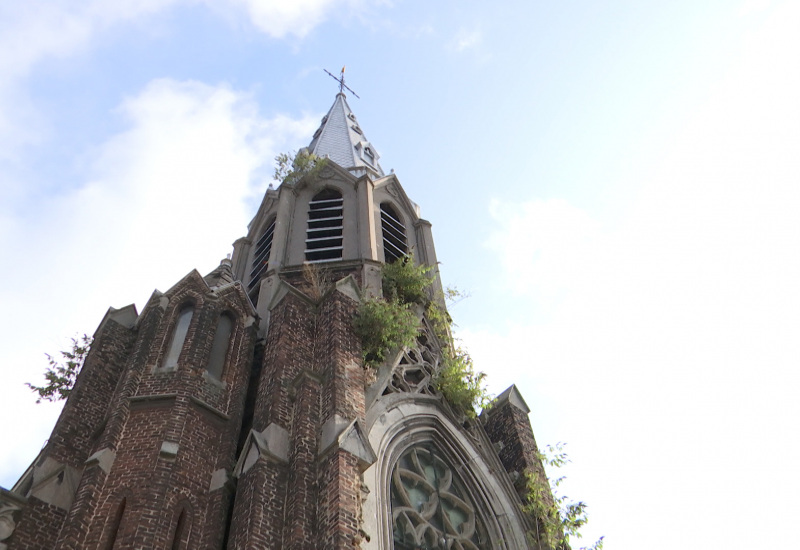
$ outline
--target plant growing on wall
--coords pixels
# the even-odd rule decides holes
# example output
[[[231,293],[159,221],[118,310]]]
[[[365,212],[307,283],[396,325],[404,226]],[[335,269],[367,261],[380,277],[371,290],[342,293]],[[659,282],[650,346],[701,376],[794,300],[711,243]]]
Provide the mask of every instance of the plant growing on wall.
[[[454,347],[450,345],[443,352],[443,359],[441,367],[435,378],[434,383],[437,388],[447,399],[452,406],[470,418],[476,418],[478,409],[485,409],[492,399],[485,385],[485,373],[475,371],[472,359],[466,350],[460,346]]]
[[[381,364],[386,359],[386,353],[401,346],[409,347],[414,345],[418,332],[418,320],[416,314],[410,309],[409,304],[402,304],[396,301],[381,299],[364,300],[359,307],[354,323],[355,330],[361,339],[364,359],[366,364],[374,368]]]
[[[279,184],[285,183],[290,185],[296,183],[307,176],[316,177],[327,163],[327,159],[319,157],[312,153],[308,153],[305,149],[295,153],[280,153],[275,158],[275,167],[273,175],[273,179]]]
[[[559,494],[559,488],[565,479],[564,476],[549,478],[542,472],[527,472],[523,509],[534,519],[535,531],[529,535],[553,550],[569,550],[571,538],[581,538],[580,529],[588,522],[587,505],[582,501],[574,502],[567,497]],[[552,468],[560,468],[570,462],[562,442],[553,446],[548,445],[547,452],[538,454],[541,462]],[[604,537],[600,537],[595,543],[588,547],[582,547],[581,550],[602,550]]]
[[[425,307],[425,315],[442,347],[442,363],[434,381],[435,386],[455,409],[471,418],[476,417],[476,409],[485,407],[489,401],[489,394],[485,387],[485,374],[474,370],[472,359],[463,347],[455,345],[451,332],[452,320],[443,305],[445,299],[451,300],[464,297],[458,290],[450,289],[437,299],[431,299],[429,289],[433,282],[431,266],[415,265],[412,257],[407,255],[397,261],[384,265],[382,273],[383,299],[364,300],[355,319],[356,332],[362,340],[365,363],[376,368],[385,358],[386,353],[401,346],[413,346],[420,326],[417,317],[410,308],[416,305]]]
[[[53,402],[68,398],[77,377],[89,352],[92,342],[92,338],[85,334],[80,337],[71,338],[72,345],[68,350],[60,351],[61,359],[59,360],[49,354],[45,354],[48,359],[48,366],[44,374],[46,385],[38,386],[29,383],[24,384],[38,395],[36,402],[47,401]]]
[[[375,368],[385,360],[386,353],[401,346],[410,347],[414,345],[419,329],[419,321],[412,308],[415,304],[424,305],[428,299],[427,288],[434,282],[428,274],[431,268],[424,266],[415,266],[412,258],[407,256],[392,263],[384,265],[382,273],[383,299],[375,298],[362,301],[354,321],[354,329],[361,340],[364,360],[368,366]]]
[[[392,263],[384,264],[382,271],[382,283],[384,296],[387,300],[396,301],[403,304],[418,304],[424,306],[429,303],[428,289],[433,282],[431,274],[433,267],[421,265],[417,266],[409,255],[407,255]]]

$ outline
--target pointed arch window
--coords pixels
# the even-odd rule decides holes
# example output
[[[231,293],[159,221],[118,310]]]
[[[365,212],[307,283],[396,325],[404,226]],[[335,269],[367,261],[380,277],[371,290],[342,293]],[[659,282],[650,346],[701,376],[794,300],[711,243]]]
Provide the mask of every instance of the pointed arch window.
[[[164,369],[169,369],[176,368],[188,331],[195,307],[191,304],[186,304],[180,311],[174,328],[169,346],[162,365]]]
[[[267,270],[272,246],[276,222],[274,217],[266,226],[266,228],[256,243],[250,274],[250,280],[248,284],[248,291],[252,291],[258,284]]]
[[[405,230],[405,226],[397,212],[391,204],[387,203],[380,204],[381,214],[381,223],[383,240],[384,256],[385,263],[392,263],[407,254],[408,250]]]
[[[391,484],[391,500],[394,550],[446,549],[451,550],[483,550],[490,547],[487,531],[461,478],[444,457],[432,444],[414,445],[403,452],[392,471]]]
[[[110,526],[107,542],[104,548],[107,550],[113,550],[116,543],[127,503],[127,499],[123,497],[118,507]]]
[[[188,531],[187,526],[186,508],[182,508],[179,513],[173,534],[172,543],[170,546],[170,550],[179,550],[182,546],[183,539]]]
[[[213,340],[207,368],[208,374],[221,381],[234,324],[230,314],[224,313],[219,318]]]
[[[307,262],[323,262],[341,260],[343,256],[343,199],[340,192],[329,188],[317,193],[309,203],[307,236],[306,241],[305,257]]]

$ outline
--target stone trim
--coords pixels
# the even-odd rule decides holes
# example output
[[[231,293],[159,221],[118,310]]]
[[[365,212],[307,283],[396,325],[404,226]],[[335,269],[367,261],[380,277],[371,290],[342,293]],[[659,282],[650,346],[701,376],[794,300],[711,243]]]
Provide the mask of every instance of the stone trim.
[[[194,396],[190,396],[189,399],[192,404],[198,407],[201,411],[210,413],[216,418],[227,422],[230,420],[230,416],[219,410],[214,407],[213,406]],[[221,387],[225,388],[224,383],[223,382]]]

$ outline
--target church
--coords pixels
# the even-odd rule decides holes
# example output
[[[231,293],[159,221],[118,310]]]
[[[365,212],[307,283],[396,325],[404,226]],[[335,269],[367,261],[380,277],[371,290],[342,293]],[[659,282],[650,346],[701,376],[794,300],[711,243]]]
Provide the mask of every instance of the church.
[[[109,309],[96,331],[90,351],[48,442],[14,487],[0,490],[0,550],[54,549],[274,549],[451,550],[550,549],[536,536],[538,521],[523,510],[525,475],[542,471],[525,401],[513,385],[475,419],[454,407],[435,385],[446,343],[437,337],[424,310],[418,307],[419,330],[415,345],[390,350],[380,364],[368,366],[353,322],[362,301],[382,297],[382,268],[400,260],[432,268],[431,301],[441,294],[432,229],[394,174],[382,171],[379,154],[347,103],[342,79],[339,93],[303,153],[326,159],[319,168],[267,190],[245,236],[234,242],[231,256],[205,276],[193,270],[166,292],[155,291],[140,313],[133,305]]]

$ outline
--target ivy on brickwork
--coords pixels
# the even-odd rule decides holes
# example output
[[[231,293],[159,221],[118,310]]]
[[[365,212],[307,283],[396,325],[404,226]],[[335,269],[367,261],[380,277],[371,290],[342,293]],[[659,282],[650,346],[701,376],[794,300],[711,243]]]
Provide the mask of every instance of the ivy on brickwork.
[[[298,152],[286,153],[278,154],[275,158],[276,163],[273,175],[273,179],[279,184],[285,183],[290,185],[296,183],[307,176],[313,178],[317,177],[327,163],[327,159],[319,157],[312,153],[308,153],[305,149]]]
[[[456,345],[451,332],[452,320],[442,304],[445,299],[449,301],[465,297],[456,289],[449,289],[438,299],[430,299],[429,289],[433,282],[431,266],[415,265],[412,257],[407,255],[394,262],[384,265],[382,273],[383,298],[363,300],[355,319],[355,329],[362,342],[365,363],[374,368],[381,364],[392,349],[413,346],[420,328],[418,319],[412,308],[422,306],[435,335],[442,345],[442,363],[434,381],[436,387],[453,407],[470,418],[476,417],[476,409],[481,409],[489,405],[490,397],[485,386],[485,373],[475,371],[471,357],[463,347]]]
[[[30,383],[25,384],[38,396],[36,402],[47,401],[53,402],[68,398],[77,377],[89,352],[92,342],[92,338],[85,334],[80,337],[71,338],[72,346],[67,350],[59,352],[61,356],[60,360],[49,354],[45,354],[48,359],[48,366],[44,374],[46,384],[42,386],[36,386]]]
[[[581,537],[580,529],[588,522],[587,505],[582,501],[574,502],[567,497],[559,494],[559,488],[565,479],[564,476],[553,478],[546,477],[543,472],[527,472],[525,489],[523,510],[532,517],[535,528],[533,532],[529,533],[530,538],[539,541],[552,550],[569,550],[571,539]],[[539,460],[551,468],[560,468],[570,462],[562,442],[553,446],[547,445],[547,452],[539,454]],[[604,537],[601,537],[589,547],[582,547],[581,550],[602,550]]]

